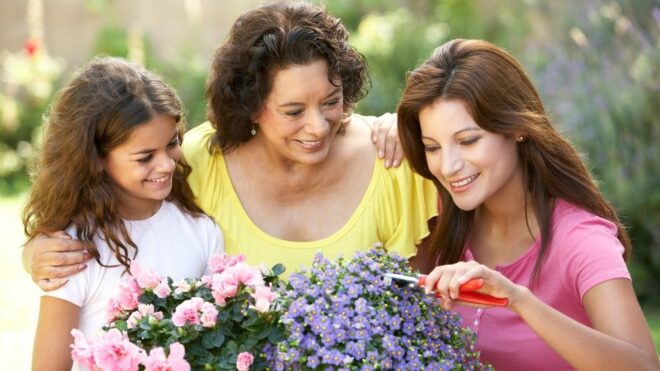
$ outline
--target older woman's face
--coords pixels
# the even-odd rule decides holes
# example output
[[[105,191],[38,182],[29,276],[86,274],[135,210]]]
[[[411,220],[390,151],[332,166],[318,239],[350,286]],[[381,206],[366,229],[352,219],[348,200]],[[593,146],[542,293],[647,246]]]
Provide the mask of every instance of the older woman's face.
[[[285,161],[312,165],[320,163],[326,159],[333,140],[340,127],[343,114],[343,99],[342,88],[334,85],[329,81],[327,63],[322,59],[306,65],[296,65],[290,66],[275,73],[272,89],[255,121],[259,127],[257,134],[253,140],[262,141],[269,153]]]

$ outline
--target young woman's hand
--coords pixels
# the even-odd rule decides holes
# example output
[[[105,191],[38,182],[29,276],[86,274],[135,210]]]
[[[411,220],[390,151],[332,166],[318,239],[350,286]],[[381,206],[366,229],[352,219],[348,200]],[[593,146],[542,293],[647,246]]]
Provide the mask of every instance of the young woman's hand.
[[[68,281],[68,277],[85,269],[85,263],[93,257],[85,250],[85,242],[72,239],[65,231],[59,231],[48,236],[42,235],[36,237],[25,244],[22,254],[22,258],[24,269],[31,274],[32,279],[42,290],[47,291],[55,290],[63,285]]]
[[[372,140],[375,144],[377,148],[378,157],[385,160],[385,167],[397,167],[400,165],[404,155],[400,142],[398,134],[397,118],[396,114],[390,113],[385,113],[374,120],[371,126],[372,132]]]
[[[439,266],[433,269],[426,278],[425,286],[425,290],[428,294],[433,291],[440,297],[442,307],[446,309],[450,309],[457,304],[468,306],[485,307],[482,305],[478,305],[457,301],[460,286],[472,279],[481,279],[485,282],[477,292],[487,294],[495,297],[508,299],[508,303],[507,307],[515,311],[516,305],[521,297],[529,292],[525,287],[515,284],[499,272],[474,261],[460,262],[449,265]]]

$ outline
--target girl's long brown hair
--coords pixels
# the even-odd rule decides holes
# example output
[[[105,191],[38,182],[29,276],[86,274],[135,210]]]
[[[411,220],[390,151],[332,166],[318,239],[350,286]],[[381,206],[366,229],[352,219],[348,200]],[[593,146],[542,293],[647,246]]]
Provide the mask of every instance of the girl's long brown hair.
[[[107,57],[94,60],[77,72],[64,88],[58,92],[45,121],[43,145],[33,171],[33,184],[22,214],[25,233],[30,239],[39,234],[45,234],[64,229],[71,225],[76,227],[78,240],[92,241],[97,235],[104,239],[122,265],[127,268],[137,253],[137,247],[130,237],[118,210],[118,199],[115,195],[115,185],[110,177],[102,170],[101,163],[111,150],[124,142],[135,127],[149,121],[156,115],[166,115],[175,118],[180,139],[186,129],[182,117],[182,105],[177,95],[162,79],[143,68],[118,58]],[[202,215],[202,211],[194,202],[193,194],[186,180],[192,169],[182,157],[177,164],[173,178],[172,190],[167,199],[192,215]],[[98,250],[93,245],[89,251],[99,260]],[[130,246],[135,250],[129,255]]]
[[[441,196],[442,212],[433,234],[431,245],[441,265],[460,261],[474,222],[474,211],[462,211],[453,202],[449,193],[442,187],[429,170],[422,144],[419,117],[419,112],[439,99],[461,101],[480,127],[490,132],[510,137],[521,134],[525,140],[518,143],[518,155],[526,184],[525,210],[530,203],[540,227],[541,247],[534,271],[534,277],[538,277],[544,257],[551,239],[551,218],[555,199],[563,199],[592,213],[615,223],[618,230],[618,237],[625,249],[624,260],[629,257],[631,249],[629,237],[612,206],[605,200],[575,149],[551,124],[536,90],[518,62],[503,50],[485,41],[456,39],[440,46],[424,64],[408,74],[406,86],[398,110],[398,124],[403,150],[415,171],[434,182]]]

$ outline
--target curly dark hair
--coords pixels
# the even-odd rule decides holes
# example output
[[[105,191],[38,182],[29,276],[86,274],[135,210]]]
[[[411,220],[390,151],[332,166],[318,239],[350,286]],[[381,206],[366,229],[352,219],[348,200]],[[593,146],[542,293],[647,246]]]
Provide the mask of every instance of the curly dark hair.
[[[55,232],[73,225],[77,228],[77,239],[91,241],[99,233],[113,251],[120,264],[128,269],[131,258],[137,254],[137,247],[130,237],[118,210],[119,201],[115,194],[115,184],[107,174],[98,170],[99,164],[112,150],[126,141],[135,128],[151,120],[157,115],[166,115],[174,118],[177,123],[177,132],[181,139],[185,130],[180,99],[169,85],[158,76],[135,64],[119,58],[106,57],[97,58],[76,72],[68,83],[57,93],[46,118],[43,144],[37,160],[33,167],[33,184],[22,214],[25,233],[31,239],[39,234]],[[195,204],[193,194],[186,180],[192,169],[182,157],[177,163],[173,177],[172,190],[167,200],[175,203],[183,210],[195,216],[202,215],[203,211]],[[95,246],[89,245],[89,252],[98,259],[99,253]]]
[[[250,132],[253,127],[253,118],[261,109],[271,90],[275,72],[292,65],[306,65],[321,59],[327,61],[330,81],[343,88],[344,113],[347,117],[357,102],[366,95],[369,79],[366,58],[347,43],[348,32],[338,19],[331,16],[321,7],[307,3],[283,1],[265,5],[245,13],[232,26],[228,39],[216,52],[207,83],[208,117],[216,131],[211,143],[211,149],[219,147],[223,153],[230,151],[251,138]]]

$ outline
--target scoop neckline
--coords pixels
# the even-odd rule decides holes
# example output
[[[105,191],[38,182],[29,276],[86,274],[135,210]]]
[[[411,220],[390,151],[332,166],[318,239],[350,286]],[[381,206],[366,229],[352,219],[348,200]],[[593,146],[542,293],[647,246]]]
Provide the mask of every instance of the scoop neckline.
[[[378,164],[383,161],[377,157],[372,168],[372,175],[369,183],[360,201],[355,209],[344,225],[336,231],[328,236],[318,240],[308,241],[297,241],[287,240],[275,237],[267,233],[253,221],[241,203],[230,176],[228,167],[223,154],[220,154],[221,165],[224,169],[223,181],[227,182],[231,199],[231,203],[238,208],[241,218],[247,220],[247,225],[258,237],[274,245],[290,248],[317,248],[321,246],[328,245],[341,238],[357,223],[376,187],[378,172]]]

